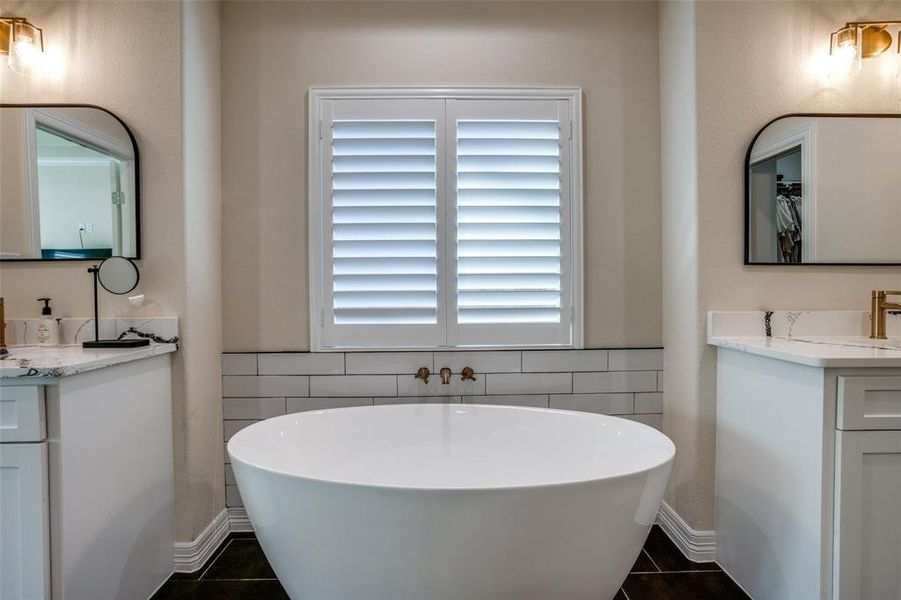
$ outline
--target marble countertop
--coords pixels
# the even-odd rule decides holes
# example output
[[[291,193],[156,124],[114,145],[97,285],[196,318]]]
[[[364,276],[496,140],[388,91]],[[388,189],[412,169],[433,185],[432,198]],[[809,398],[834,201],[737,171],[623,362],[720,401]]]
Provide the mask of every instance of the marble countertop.
[[[891,317],[888,323],[888,340],[869,339],[870,320],[868,312],[851,310],[827,311],[710,311],[707,320],[707,341],[709,345],[820,368],[851,367],[901,367],[901,318]]]
[[[72,375],[177,351],[177,345],[173,343],[152,343],[148,346],[126,349],[86,349],[80,345],[69,345],[53,347],[27,346],[14,346],[9,348],[10,356],[0,361],[0,379],[17,378],[54,378]]]
[[[805,336],[801,338],[753,336],[749,337],[732,336],[728,337],[711,337],[707,339],[710,345],[820,368],[853,367],[901,367],[901,339],[874,340],[861,336]]]

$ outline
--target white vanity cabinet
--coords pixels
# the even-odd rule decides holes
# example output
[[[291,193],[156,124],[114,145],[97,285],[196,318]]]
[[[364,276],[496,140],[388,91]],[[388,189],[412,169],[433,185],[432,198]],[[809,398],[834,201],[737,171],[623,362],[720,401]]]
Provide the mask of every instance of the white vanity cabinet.
[[[835,451],[834,513],[835,529],[833,544],[833,598],[901,599],[901,369],[895,375],[890,371],[878,376],[837,376],[837,425]]]
[[[717,339],[717,376],[716,523],[718,563],[756,600],[901,600],[901,352],[886,352],[870,361],[856,348],[846,353],[838,346],[831,357],[827,348],[799,341],[796,349],[785,341],[731,342]]]
[[[50,598],[50,578],[48,459],[43,386],[11,386],[0,389],[0,599],[19,598],[37,599]]]
[[[83,600],[146,600],[173,572],[173,467],[170,353],[176,349],[172,344],[140,349],[87,351],[80,348],[40,349],[12,348],[12,358],[0,362],[0,594],[2,600],[64,599]]]

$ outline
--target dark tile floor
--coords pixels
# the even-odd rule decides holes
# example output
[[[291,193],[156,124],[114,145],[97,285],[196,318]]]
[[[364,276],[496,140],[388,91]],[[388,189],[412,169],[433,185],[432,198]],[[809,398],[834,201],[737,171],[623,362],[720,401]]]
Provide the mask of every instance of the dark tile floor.
[[[749,600],[737,585],[714,563],[695,563],[688,560],[658,526],[654,526],[640,555],[615,600]],[[255,538],[250,534],[232,534],[204,568],[193,574],[175,574],[151,600],[280,600],[289,598],[276,578]]]

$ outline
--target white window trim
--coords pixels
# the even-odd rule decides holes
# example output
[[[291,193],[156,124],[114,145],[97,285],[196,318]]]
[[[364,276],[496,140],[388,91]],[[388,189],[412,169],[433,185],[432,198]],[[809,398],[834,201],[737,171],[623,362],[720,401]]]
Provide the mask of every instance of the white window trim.
[[[310,87],[308,99],[309,103],[307,136],[308,152],[308,283],[311,350],[315,352],[346,351],[469,349],[561,348],[584,348],[584,262],[582,122],[582,88],[519,88],[442,87],[422,88]],[[568,135],[570,158],[569,181],[570,190],[570,217],[568,225],[572,273],[570,279],[572,306],[561,309],[571,311],[572,343],[568,345],[490,345],[450,347],[423,346],[351,347],[327,347],[322,344],[323,322],[325,313],[323,305],[322,223],[321,202],[315,200],[322,196],[322,155],[321,151],[323,102],[329,100],[356,99],[431,99],[473,100],[478,99],[569,100],[571,126]]]

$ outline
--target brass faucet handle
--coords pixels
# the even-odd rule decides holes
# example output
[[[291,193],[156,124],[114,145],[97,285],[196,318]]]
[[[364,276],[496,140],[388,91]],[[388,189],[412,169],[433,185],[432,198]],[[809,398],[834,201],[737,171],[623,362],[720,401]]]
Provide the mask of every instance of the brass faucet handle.
[[[445,367],[440,370],[440,375],[442,384],[446,385],[450,383],[450,379],[452,372],[450,368]]]
[[[461,380],[465,381],[468,380],[475,381],[476,379],[474,371],[471,367],[465,367],[461,372]]]
[[[417,371],[414,377],[417,379],[421,379],[425,384],[428,384],[430,374],[430,370],[426,367],[420,367]]]

